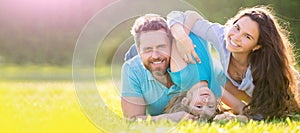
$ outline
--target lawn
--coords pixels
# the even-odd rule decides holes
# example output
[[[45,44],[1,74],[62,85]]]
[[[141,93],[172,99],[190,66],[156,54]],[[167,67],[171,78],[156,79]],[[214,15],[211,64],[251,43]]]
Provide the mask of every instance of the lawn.
[[[295,116],[296,118],[289,118],[281,120],[261,121],[251,121],[247,123],[242,123],[237,121],[227,122],[214,122],[210,123],[186,121],[178,123],[163,121],[156,122],[146,121],[126,122],[122,117],[118,86],[116,82],[112,82],[112,78],[100,78],[96,83],[86,82],[80,84],[87,87],[82,90],[78,90],[75,85],[71,80],[11,80],[7,80],[1,79],[0,84],[0,132],[5,133],[11,133],[15,132],[19,133],[26,132],[32,133],[51,132],[138,132],[148,133],[157,132],[159,133],[164,132],[230,132],[232,133],[239,132],[300,132],[300,121],[299,116]],[[96,89],[90,87],[90,84],[96,84]]]

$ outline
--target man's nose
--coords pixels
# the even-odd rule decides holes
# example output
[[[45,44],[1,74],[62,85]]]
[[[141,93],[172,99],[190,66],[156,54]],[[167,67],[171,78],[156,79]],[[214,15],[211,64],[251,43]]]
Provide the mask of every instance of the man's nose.
[[[160,56],[160,52],[157,50],[153,50],[152,54],[152,58],[159,58]]]

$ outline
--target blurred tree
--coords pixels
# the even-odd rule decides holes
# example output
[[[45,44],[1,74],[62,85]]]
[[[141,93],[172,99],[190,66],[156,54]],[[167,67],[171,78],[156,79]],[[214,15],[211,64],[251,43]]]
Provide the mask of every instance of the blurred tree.
[[[85,24],[100,10],[112,2],[114,0],[66,0],[62,1],[58,0],[41,1],[35,0],[20,1],[16,0],[2,0],[0,6],[0,17],[1,21],[0,26],[0,63],[25,64],[40,64],[63,65],[71,65],[74,48],[78,37]],[[292,33],[291,40],[295,43],[297,48],[300,49],[300,16],[297,11],[300,6],[300,0],[294,0],[222,0],[186,0],[186,2],[194,6],[208,19],[214,22],[224,24],[226,20],[236,14],[241,7],[247,7],[257,5],[269,5],[273,7],[278,17],[290,23],[289,27]],[[122,61],[125,50],[120,54],[114,54],[122,43],[132,36],[129,31],[134,21],[129,20],[114,28],[103,42],[98,52],[97,62],[108,64],[112,61],[113,57],[118,58]],[[110,22],[103,20],[104,25]],[[131,8],[129,2],[127,8]],[[163,6],[173,6],[171,4]]]

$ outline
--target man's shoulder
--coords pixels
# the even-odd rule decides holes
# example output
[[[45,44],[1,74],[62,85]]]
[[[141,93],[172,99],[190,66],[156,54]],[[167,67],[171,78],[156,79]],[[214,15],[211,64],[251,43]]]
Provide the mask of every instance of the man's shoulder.
[[[124,62],[124,65],[127,65],[131,67],[143,67],[142,61],[140,56],[138,55],[135,56],[128,60]]]
[[[141,58],[138,54],[137,56],[135,56],[132,58],[126,61],[125,62],[122,67],[122,71],[126,72],[126,71],[135,75],[140,75],[138,76],[145,75],[143,76],[147,75],[146,68],[143,66]]]

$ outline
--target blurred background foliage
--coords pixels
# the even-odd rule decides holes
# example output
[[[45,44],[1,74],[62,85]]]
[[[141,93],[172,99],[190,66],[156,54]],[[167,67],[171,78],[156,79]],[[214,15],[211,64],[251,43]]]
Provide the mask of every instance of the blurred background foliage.
[[[115,1],[111,0],[2,0],[0,6],[0,64],[19,65],[47,65],[70,66],[72,63],[73,52],[78,38],[86,23],[102,9]],[[236,14],[240,7],[248,7],[256,5],[269,5],[274,8],[277,17],[289,22],[289,28],[291,32],[291,41],[295,43],[298,50],[300,47],[300,16],[298,10],[300,4],[300,0],[186,0],[186,2],[192,5],[200,11],[208,20],[224,24],[226,20]],[[99,48],[96,65],[108,65],[113,62],[119,64],[123,63],[124,53],[133,42],[132,38],[129,31],[133,23],[135,18],[131,18],[121,23],[110,32]],[[103,24],[110,23],[103,20]],[[129,2],[127,8],[131,8]]]

